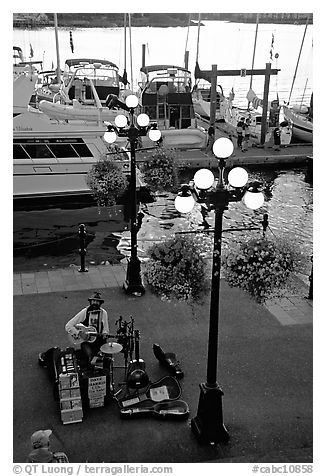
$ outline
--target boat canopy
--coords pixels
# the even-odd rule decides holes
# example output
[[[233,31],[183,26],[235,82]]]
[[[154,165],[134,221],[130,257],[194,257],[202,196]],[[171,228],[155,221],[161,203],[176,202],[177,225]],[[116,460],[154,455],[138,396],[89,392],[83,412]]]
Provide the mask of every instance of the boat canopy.
[[[190,73],[190,71],[183,67],[172,65],[152,65],[150,66],[145,66],[141,67],[140,71],[146,74],[157,71],[159,71],[171,69],[177,69],[177,70],[185,72]]]
[[[84,58],[80,58],[78,59],[68,59],[64,62],[68,67],[77,66],[81,66],[84,64],[82,63],[97,64],[95,63],[101,64],[105,66],[107,66],[118,69],[118,66],[113,63],[110,61],[102,59]]]

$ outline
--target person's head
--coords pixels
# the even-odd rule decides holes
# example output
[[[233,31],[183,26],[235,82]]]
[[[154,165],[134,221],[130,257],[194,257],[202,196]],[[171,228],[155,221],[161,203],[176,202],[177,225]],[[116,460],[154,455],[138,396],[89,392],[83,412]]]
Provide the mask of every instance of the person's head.
[[[31,437],[31,443],[33,448],[36,449],[40,448],[49,447],[50,441],[50,436],[53,432],[50,430],[39,430],[35,432],[34,432]]]
[[[96,309],[100,308],[101,304],[105,303],[101,296],[101,293],[97,292],[94,292],[88,299],[91,308]]]

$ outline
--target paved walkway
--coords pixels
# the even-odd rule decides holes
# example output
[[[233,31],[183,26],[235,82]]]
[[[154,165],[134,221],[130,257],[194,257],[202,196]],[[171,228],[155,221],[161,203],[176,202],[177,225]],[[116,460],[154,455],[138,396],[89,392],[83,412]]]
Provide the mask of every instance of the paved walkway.
[[[73,291],[117,287],[121,288],[125,279],[126,273],[126,265],[125,264],[114,265],[92,266],[88,268],[88,272],[79,272],[79,266],[73,266],[69,268],[57,269],[35,272],[15,273],[13,277],[13,295],[21,295],[36,294],[67,291]],[[275,316],[281,324],[285,326],[289,325],[306,324],[312,323],[313,319],[313,302],[307,299],[308,291],[304,294],[304,288],[302,288],[302,292],[277,299],[267,301],[265,305],[269,312]]]

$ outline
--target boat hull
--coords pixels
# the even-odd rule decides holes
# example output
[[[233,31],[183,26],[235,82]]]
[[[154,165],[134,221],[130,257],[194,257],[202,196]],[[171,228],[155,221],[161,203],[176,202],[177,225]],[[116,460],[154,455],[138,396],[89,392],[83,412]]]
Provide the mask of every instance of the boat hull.
[[[293,140],[297,141],[313,143],[313,124],[308,118],[301,115],[295,112],[290,108],[284,106],[283,109],[284,117],[292,124],[293,136]]]

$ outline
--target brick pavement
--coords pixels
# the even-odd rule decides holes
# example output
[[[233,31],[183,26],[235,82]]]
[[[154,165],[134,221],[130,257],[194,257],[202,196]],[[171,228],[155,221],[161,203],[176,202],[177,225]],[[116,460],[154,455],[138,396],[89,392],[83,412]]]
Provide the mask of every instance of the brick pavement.
[[[72,266],[68,268],[47,270],[46,271],[15,273],[13,276],[13,295],[19,295],[36,294],[66,291],[73,291],[117,287],[122,287],[126,273],[126,264],[121,263],[117,265],[90,266],[87,272],[79,272],[79,266]],[[306,324],[312,323],[313,319],[313,302],[307,298],[303,287],[300,292],[280,298],[267,301],[265,305],[269,312],[274,315],[283,326]]]

